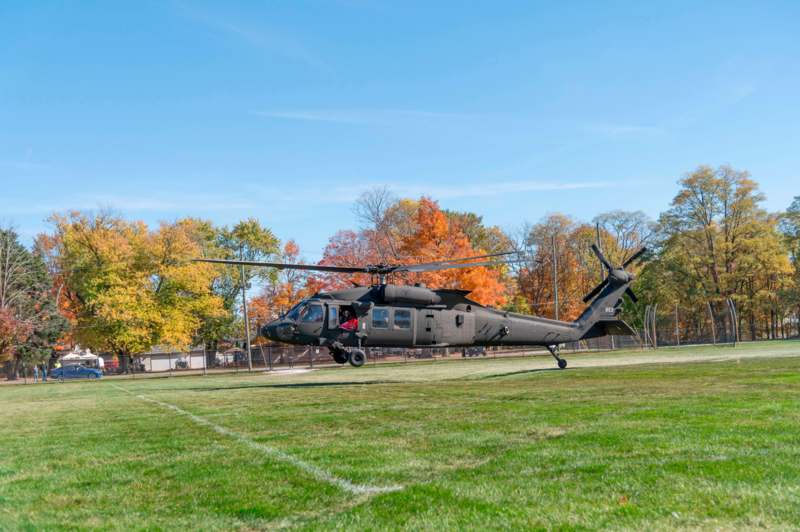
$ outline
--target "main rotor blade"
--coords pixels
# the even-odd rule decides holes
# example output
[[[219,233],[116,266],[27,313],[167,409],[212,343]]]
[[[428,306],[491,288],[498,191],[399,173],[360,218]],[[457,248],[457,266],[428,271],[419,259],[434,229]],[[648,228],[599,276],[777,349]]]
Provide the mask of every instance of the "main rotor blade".
[[[638,302],[638,298],[630,287],[628,287],[625,292],[634,304]]]
[[[348,267],[302,264],[280,263],[252,261],[233,260],[221,259],[193,259],[194,262],[204,262],[220,264],[261,267],[270,267],[278,269],[291,269],[329,272],[346,273],[371,273],[370,269],[366,267]]]
[[[643,247],[640,249],[629,258],[625,260],[622,266],[623,270],[624,269],[631,264],[648,250],[647,249],[646,247]]]
[[[608,279],[606,278],[594,288],[583,298],[583,303],[587,303],[593,299],[608,283]]]
[[[488,261],[468,263],[446,264],[439,264],[431,263],[412,265],[405,265],[397,266],[386,273],[409,272],[417,273],[421,272],[436,271],[447,269],[477,267],[487,267],[503,265],[523,261],[514,259],[516,260],[496,261]]]
[[[593,243],[590,247],[601,262],[610,272],[613,268],[605,257],[602,252],[597,245]]]
[[[483,255],[476,256],[442,260],[429,262],[425,263],[415,264],[412,266],[435,265],[444,264],[467,261],[470,260],[482,259],[510,255],[518,253],[514,251],[508,251],[506,252],[501,252]]]

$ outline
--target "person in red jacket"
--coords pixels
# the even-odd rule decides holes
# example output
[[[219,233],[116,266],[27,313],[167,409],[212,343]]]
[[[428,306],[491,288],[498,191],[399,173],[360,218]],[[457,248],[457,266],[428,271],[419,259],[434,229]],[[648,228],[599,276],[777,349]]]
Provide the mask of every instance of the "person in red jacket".
[[[350,332],[358,330],[358,320],[349,309],[345,309],[342,313],[342,322],[340,325],[340,329]]]

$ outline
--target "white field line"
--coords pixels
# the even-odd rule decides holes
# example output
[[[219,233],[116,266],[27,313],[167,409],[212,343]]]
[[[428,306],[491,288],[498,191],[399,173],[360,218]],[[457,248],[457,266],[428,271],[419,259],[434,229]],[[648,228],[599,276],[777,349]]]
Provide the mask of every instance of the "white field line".
[[[375,486],[364,484],[356,484],[335,475],[317,466],[304,461],[283,451],[255,441],[241,434],[216,424],[174,405],[134,393],[112,382],[112,386],[141,400],[162,406],[188,418],[199,425],[207,427],[220,434],[231,438],[278,461],[288,463],[294,466],[320,481],[330,484],[350,493],[357,494],[377,494],[401,490],[403,486]]]

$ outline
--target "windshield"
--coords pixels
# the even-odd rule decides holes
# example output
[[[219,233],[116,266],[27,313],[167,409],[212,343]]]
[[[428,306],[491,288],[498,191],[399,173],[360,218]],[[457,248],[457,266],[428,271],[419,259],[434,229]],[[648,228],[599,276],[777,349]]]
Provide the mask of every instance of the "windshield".
[[[292,308],[287,314],[286,316],[289,320],[296,321],[299,319],[300,314],[302,310],[305,306],[308,300],[303,300]]]
[[[310,323],[322,322],[324,317],[324,312],[320,304],[308,304],[305,308],[301,313],[301,318],[303,322],[312,322]]]

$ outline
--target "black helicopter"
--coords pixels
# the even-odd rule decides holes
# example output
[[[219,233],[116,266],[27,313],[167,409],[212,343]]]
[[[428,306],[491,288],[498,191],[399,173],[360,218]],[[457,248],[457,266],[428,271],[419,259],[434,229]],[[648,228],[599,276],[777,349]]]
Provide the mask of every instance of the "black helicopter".
[[[378,278],[378,283],[329,292],[321,292],[301,301],[285,314],[260,329],[264,337],[285,343],[328,347],[336,363],[361,367],[366,361],[365,347],[404,347],[543,346],[548,349],[561,369],[566,368],[568,362],[559,356],[557,346],[563,343],[608,335],[635,335],[634,331],[620,317],[623,295],[628,295],[635,303],[636,297],[630,287],[635,275],[624,270],[647,251],[642,248],[616,268],[611,265],[596,245],[591,247],[607,271],[606,278],[583,298],[589,305],[575,321],[568,322],[509,312],[486,307],[468,298],[469,291],[456,289],[430,289],[422,285],[405,285],[387,284],[387,277],[393,274],[508,264],[519,260],[497,258],[513,254],[509,252],[410,265],[390,265],[384,264],[350,267],[211,259],[195,259],[203,262],[341,273],[366,273]],[[471,262],[479,259],[494,259],[480,262]]]

